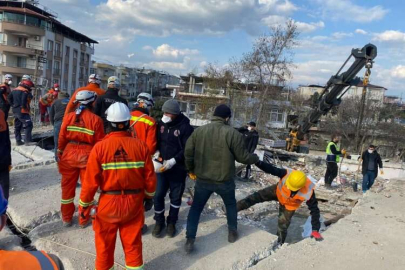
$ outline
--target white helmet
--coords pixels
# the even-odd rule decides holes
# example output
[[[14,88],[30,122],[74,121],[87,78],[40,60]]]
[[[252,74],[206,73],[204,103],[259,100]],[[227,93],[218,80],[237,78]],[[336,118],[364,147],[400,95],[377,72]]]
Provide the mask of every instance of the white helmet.
[[[97,97],[96,93],[92,91],[86,90],[82,90],[76,94],[76,102],[80,103],[85,105],[94,102]]]
[[[32,81],[32,79],[30,75],[23,75],[22,77],[22,81],[26,80],[31,81]]]
[[[158,161],[157,159],[153,158],[152,160],[153,162],[155,173],[161,173],[161,168],[163,167],[163,163]]]
[[[10,74],[6,74],[4,77],[4,79],[12,80],[13,76]]]
[[[108,78],[108,88],[112,88],[117,89],[120,87],[120,82],[119,78],[115,76],[112,76]]]
[[[140,93],[137,98],[137,101],[136,106],[141,107],[147,108],[148,107],[153,107],[155,103],[153,97],[148,93]],[[142,106],[139,104],[141,103],[145,104]]]
[[[116,102],[109,107],[106,112],[106,116],[107,121],[114,123],[117,123],[129,121],[131,119],[131,115],[128,106],[123,103],[119,102]]]
[[[101,83],[101,79],[99,75],[97,74],[91,74],[89,77],[89,78],[88,82],[91,83],[97,84],[100,85]]]

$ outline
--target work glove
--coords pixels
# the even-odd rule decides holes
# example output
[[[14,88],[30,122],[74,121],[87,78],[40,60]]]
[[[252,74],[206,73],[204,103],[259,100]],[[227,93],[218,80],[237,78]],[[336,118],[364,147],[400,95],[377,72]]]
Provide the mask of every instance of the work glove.
[[[263,161],[265,152],[264,150],[257,151],[258,154],[257,154],[259,158],[260,161]]]
[[[63,151],[62,151],[58,149],[56,154],[56,158],[58,163],[60,162],[63,154]]]
[[[163,167],[159,170],[162,172],[164,172],[171,169],[176,163],[176,162],[175,158],[173,158],[169,160],[165,160],[163,163]]]
[[[88,224],[90,221],[90,214],[92,207],[92,206],[85,207],[79,206],[78,212],[79,216],[79,225],[81,228],[85,228]]]
[[[198,178],[197,177],[194,173],[190,173],[188,174],[190,179],[194,181]]]
[[[383,175],[384,175],[384,173],[383,169],[380,169],[380,174]]]
[[[160,151],[158,150],[153,154],[152,159],[154,159],[158,160],[160,155]]]
[[[12,169],[13,168],[12,165],[9,165],[8,169],[9,171],[9,173]]]
[[[316,241],[323,241],[323,238],[321,234],[317,231],[312,231],[311,236],[311,238],[315,238]]]
[[[145,198],[144,201],[144,206],[145,212],[146,212],[152,209],[153,205],[153,199],[149,198]]]
[[[341,152],[343,156],[346,156],[347,152],[345,149],[342,149]]]

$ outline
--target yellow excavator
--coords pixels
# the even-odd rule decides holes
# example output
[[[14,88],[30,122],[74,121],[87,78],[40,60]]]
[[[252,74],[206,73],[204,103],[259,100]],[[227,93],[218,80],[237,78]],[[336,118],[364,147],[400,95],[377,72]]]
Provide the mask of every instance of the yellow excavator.
[[[286,150],[292,152],[297,152],[301,143],[305,138],[311,127],[317,124],[321,117],[322,116],[327,114],[332,108],[340,105],[342,97],[349,90],[350,86],[356,85],[362,80],[356,76],[363,68],[367,68],[363,80],[364,88],[368,84],[372,66],[373,66],[373,61],[377,55],[377,47],[372,44],[368,44],[361,48],[352,49],[351,55],[347,59],[337,73],[329,79],[323,91],[320,95],[315,107],[306,115],[298,120],[290,132],[288,138],[286,138]],[[341,73],[342,70],[353,56],[354,60],[352,64],[346,71]]]

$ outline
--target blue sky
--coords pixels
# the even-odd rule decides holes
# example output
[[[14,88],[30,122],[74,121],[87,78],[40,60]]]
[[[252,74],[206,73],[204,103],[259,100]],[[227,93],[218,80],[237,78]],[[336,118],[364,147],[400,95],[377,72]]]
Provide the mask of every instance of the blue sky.
[[[371,77],[371,83],[384,86],[389,89],[387,94],[405,96],[405,58],[403,52],[405,48],[405,2],[396,0],[374,0],[370,1],[348,0],[118,0],[41,0],[40,3],[58,12],[60,20],[75,29],[99,41],[96,47],[95,60],[109,63],[165,70],[173,74],[185,74],[193,70],[201,73],[207,63],[226,64],[231,57],[239,57],[245,52],[249,51],[255,38],[261,34],[266,33],[272,25],[281,24],[290,18],[295,21],[300,32],[299,41],[300,45],[295,49],[293,77],[289,84],[294,87],[300,84],[325,84],[331,75],[335,73],[350,53],[352,48],[361,47],[370,42],[378,46],[378,53]]]

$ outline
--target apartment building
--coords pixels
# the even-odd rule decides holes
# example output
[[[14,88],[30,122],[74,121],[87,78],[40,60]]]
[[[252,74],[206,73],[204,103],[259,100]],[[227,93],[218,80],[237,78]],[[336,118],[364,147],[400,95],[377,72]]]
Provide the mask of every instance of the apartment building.
[[[15,78],[12,82],[16,85],[21,79],[22,75],[27,74],[33,76],[37,85],[44,91],[50,87],[55,83],[59,83],[62,90],[72,93],[77,88],[86,84],[89,75],[91,64],[91,58],[94,53],[94,45],[96,41],[68,27],[57,20],[57,14],[46,7],[42,6],[36,1],[0,1],[0,76],[2,81],[5,74],[12,74]]]

